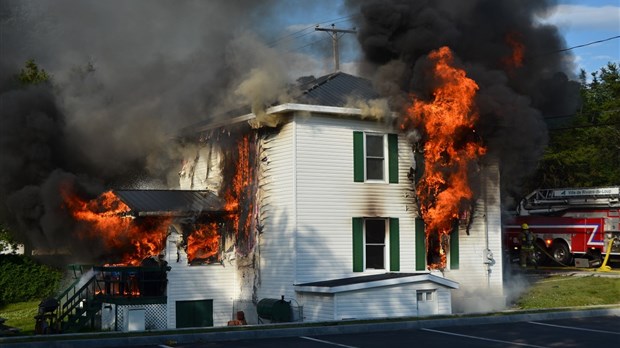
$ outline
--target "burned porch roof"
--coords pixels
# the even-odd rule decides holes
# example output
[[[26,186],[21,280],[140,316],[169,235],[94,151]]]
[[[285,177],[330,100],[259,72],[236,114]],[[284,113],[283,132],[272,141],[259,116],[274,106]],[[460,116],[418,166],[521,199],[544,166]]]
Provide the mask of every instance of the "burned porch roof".
[[[221,213],[224,212],[224,204],[222,200],[210,191],[169,190],[114,190],[114,194],[126,204],[130,209],[131,214],[138,216],[187,216],[205,214]]]

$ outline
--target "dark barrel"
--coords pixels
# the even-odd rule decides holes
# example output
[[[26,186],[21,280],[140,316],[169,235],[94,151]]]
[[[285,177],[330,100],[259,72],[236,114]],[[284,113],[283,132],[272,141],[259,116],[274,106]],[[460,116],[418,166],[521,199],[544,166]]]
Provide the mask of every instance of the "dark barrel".
[[[260,318],[267,319],[274,323],[281,322],[292,322],[292,310],[290,301],[285,301],[283,298],[281,299],[266,298],[259,301],[257,305],[257,313]]]

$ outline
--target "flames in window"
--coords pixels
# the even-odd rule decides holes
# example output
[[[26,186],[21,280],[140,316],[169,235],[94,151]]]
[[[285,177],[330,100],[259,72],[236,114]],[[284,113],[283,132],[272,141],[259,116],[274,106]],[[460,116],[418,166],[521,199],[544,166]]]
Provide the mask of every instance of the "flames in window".
[[[473,194],[470,188],[468,173],[471,168],[486,151],[475,132],[474,126],[479,117],[473,100],[479,87],[462,69],[455,67],[452,52],[448,47],[443,47],[429,54],[429,59],[433,64],[432,75],[436,86],[429,101],[414,97],[402,128],[412,125],[423,132],[424,173],[416,186],[416,190],[420,212],[425,223],[426,241],[430,269],[444,269],[446,264],[446,253],[449,246],[448,236],[452,229],[453,221],[459,218],[460,212],[469,210]]]

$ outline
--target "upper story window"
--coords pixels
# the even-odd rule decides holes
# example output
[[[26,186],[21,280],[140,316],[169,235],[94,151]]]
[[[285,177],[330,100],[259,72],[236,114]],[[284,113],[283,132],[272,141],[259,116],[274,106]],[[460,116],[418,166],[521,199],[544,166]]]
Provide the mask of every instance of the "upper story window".
[[[385,148],[386,146],[385,135],[365,134],[365,158],[366,180],[377,180],[384,181],[384,175],[386,163],[385,158]]]
[[[395,134],[386,134],[356,131],[353,134],[353,152],[354,182],[361,182],[398,183],[398,136]]]

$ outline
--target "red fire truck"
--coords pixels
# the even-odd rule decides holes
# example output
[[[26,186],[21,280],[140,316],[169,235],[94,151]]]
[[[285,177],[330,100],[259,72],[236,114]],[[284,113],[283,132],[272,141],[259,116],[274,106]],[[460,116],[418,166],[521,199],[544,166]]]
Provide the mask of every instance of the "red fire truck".
[[[565,265],[571,265],[574,257],[581,257],[589,259],[591,265],[596,264],[609,251],[612,256],[620,256],[620,187],[539,189],[526,196],[520,203],[515,216],[510,217],[503,223],[504,235],[504,244],[513,260],[518,256],[520,245],[519,235],[522,224],[526,223],[537,238],[536,255],[540,264],[549,263]]]

